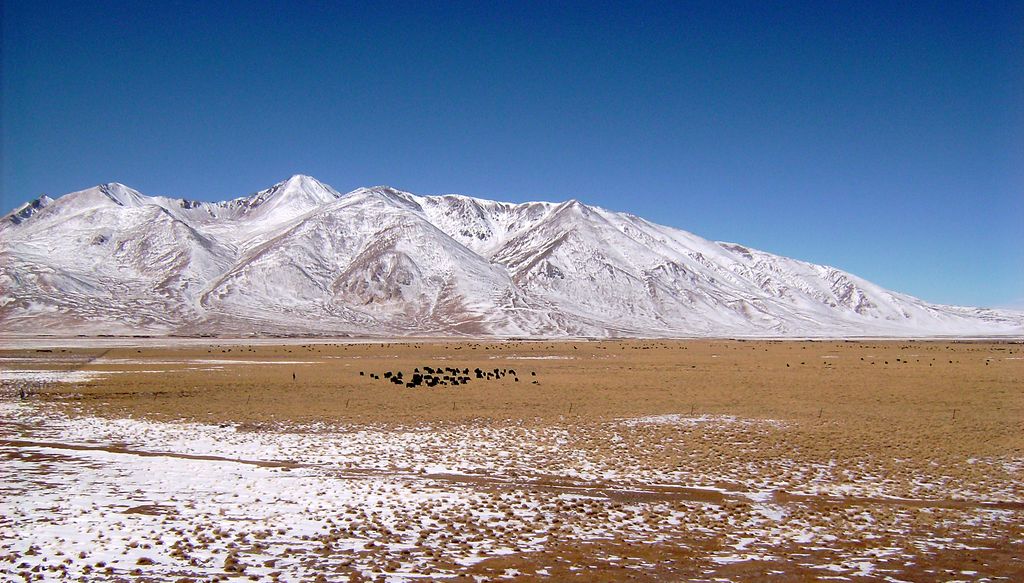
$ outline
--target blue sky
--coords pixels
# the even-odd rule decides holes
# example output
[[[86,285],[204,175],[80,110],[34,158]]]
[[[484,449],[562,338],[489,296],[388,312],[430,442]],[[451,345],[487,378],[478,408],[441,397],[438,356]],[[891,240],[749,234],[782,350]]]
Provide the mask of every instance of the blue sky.
[[[512,201],[578,199],[719,239],[842,268],[893,289],[943,303],[1024,307],[1024,4],[1019,2],[911,3],[684,2],[603,4],[596,2],[346,3],[324,2],[42,2],[3,2],[2,109],[2,206],[5,211],[41,193],[57,195],[105,182],[120,181],[147,193],[217,200],[248,194],[297,173],[310,174],[342,191],[386,183],[421,194],[454,192]]]

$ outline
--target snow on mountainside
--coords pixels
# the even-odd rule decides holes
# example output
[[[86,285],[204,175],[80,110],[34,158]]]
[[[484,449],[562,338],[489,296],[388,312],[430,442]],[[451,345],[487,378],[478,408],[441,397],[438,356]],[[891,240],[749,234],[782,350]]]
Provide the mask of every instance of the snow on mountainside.
[[[884,289],[841,270],[757,251],[738,244],[715,242],[633,216],[570,201],[512,204],[457,195],[419,196],[386,187],[362,188],[344,195],[308,176],[300,175],[248,196],[217,203],[147,196],[118,183],[103,185],[53,199],[42,197],[13,210],[0,225],[0,331],[14,333],[221,334],[279,334],[575,336],[1024,336],[1024,313],[937,305]]]

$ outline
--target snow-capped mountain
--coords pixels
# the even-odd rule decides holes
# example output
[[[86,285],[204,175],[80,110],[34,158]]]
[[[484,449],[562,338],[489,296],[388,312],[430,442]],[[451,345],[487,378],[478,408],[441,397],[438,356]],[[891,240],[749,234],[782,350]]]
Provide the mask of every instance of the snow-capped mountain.
[[[1024,335],[1024,313],[937,305],[884,289],[840,270],[707,239],[632,216],[571,201],[512,204],[457,195],[419,196],[386,187],[362,188],[344,195],[308,176],[295,176],[265,190],[233,200],[216,203],[147,196],[121,184],[106,184],[53,199],[43,197],[9,212],[0,225],[0,331],[11,333],[218,334],[487,335],[512,336],[855,336]]]

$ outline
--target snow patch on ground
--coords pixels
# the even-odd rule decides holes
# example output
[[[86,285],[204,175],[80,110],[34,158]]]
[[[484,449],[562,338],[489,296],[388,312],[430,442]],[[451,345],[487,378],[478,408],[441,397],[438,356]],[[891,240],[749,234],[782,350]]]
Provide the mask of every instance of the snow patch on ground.
[[[107,373],[95,371],[73,371],[39,370],[17,369],[19,370],[0,369],[0,381],[15,381],[35,383],[70,383],[85,382],[103,377]]]

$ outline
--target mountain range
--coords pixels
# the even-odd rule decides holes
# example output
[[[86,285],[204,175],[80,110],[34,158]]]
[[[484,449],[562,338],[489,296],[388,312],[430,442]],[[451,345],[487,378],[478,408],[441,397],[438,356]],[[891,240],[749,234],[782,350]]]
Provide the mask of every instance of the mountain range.
[[[17,208],[0,221],[0,332],[18,334],[279,335],[573,337],[896,337],[1024,335],[1024,312],[938,305],[880,287],[842,270],[758,251],[736,243],[716,242],[631,215],[570,201],[512,204],[457,195],[419,196],[388,187],[360,188],[344,195],[313,178],[299,175],[254,194],[216,203],[144,195],[122,184],[111,183],[53,198],[43,196]]]

